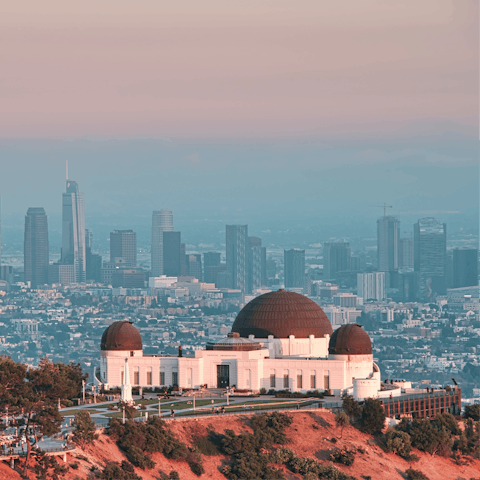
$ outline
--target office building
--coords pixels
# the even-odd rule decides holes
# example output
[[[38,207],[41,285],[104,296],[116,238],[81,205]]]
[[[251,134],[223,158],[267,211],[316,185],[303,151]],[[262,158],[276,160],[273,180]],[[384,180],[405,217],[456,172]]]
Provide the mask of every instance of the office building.
[[[180,276],[181,272],[181,232],[167,231],[169,232],[163,232],[163,267],[164,275],[169,276]]]
[[[374,272],[370,273],[363,273],[357,274],[357,295],[365,301],[383,301],[385,298],[385,272]]]
[[[293,288],[299,288],[303,289],[305,284],[305,250],[295,249],[288,250],[284,250],[284,280],[286,289]]]
[[[54,284],[69,285],[77,283],[76,274],[76,270],[75,265],[71,264],[62,264],[58,262],[48,266],[48,279],[50,284]]]
[[[32,289],[48,283],[49,247],[47,217],[44,208],[30,207],[25,217],[24,244],[24,268],[25,282],[30,282]]]
[[[383,272],[389,272],[398,270],[399,266],[398,256],[400,240],[400,222],[395,216],[385,216],[377,220],[377,249],[378,271]]]
[[[137,256],[136,233],[131,230],[116,230],[110,233],[110,262],[114,262],[118,259],[122,258],[125,266],[132,267],[136,267],[137,260]]]
[[[414,226],[414,270],[418,278],[417,287],[417,301],[427,302],[434,299],[436,295],[444,295],[446,292],[446,224],[440,222],[432,217],[428,217],[419,220]]]
[[[191,276],[197,278],[201,282],[203,277],[202,276],[202,258],[201,254],[187,254],[186,257],[187,276]]]
[[[1,264],[1,259],[2,249],[1,232],[1,224],[2,208],[2,201],[1,203],[2,198],[0,194],[0,266]]]
[[[218,268],[221,263],[221,256],[220,252],[207,252],[203,254],[204,281],[207,283],[217,283],[215,282],[218,272]]]
[[[145,284],[145,274],[142,268],[136,267],[122,267],[118,266],[112,271],[111,278],[111,284],[113,288],[117,288],[121,287],[128,288],[144,288]]]
[[[226,264],[228,283],[229,288],[238,289],[242,290],[245,293],[247,293],[247,259],[248,237],[248,225],[226,225]]]
[[[414,263],[414,255],[413,238],[400,238],[398,257],[399,268],[406,269],[413,269]]]
[[[453,250],[453,288],[459,288],[478,285],[478,249],[468,248],[457,248]]]
[[[248,237],[247,262],[247,289],[249,293],[251,293],[260,288],[267,285],[266,268],[266,248],[262,246],[262,242],[260,238],[256,237]]]
[[[67,179],[66,186],[66,193],[63,194],[62,201],[62,242],[61,259],[60,263],[67,265],[74,265],[75,279],[77,283],[86,281],[86,257],[85,234],[85,224],[84,195],[79,190],[77,183]]]
[[[162,210],[158,211],[154,211],[152,215],[152,233],[151,256],[151,276],[157,277],[163,274],[163,232],[170,232],[174,230],[173,223],[173,212],[170,210]]]
[[[338,273],[349,270],[350,266],[350,262],[351,250],[348,242],[325,242],[323,246],[323,280],[334,280],[338,277]]]

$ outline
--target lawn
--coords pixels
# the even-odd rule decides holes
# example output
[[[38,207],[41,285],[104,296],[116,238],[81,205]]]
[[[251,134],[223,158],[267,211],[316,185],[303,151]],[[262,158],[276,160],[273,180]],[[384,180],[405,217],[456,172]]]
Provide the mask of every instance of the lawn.
[[[83,411],[87,411],[91,414],[100,413],[102,413],[102,410],[91,408],[87,408],[89,409],[75,409],[66,411],[62,411],[58,412],[63,416],[65,417],[68,416],[74,416]]]

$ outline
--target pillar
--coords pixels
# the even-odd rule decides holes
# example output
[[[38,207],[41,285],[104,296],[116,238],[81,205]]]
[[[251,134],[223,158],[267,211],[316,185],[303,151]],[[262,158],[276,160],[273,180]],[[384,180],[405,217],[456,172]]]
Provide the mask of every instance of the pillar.
[[[14,457],[11,457],[10,461],[10,465],[11,469],[14,469]]]

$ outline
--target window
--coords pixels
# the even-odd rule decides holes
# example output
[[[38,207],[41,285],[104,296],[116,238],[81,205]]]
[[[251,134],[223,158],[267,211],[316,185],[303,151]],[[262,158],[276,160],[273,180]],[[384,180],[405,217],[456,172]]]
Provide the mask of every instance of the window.
[[[298,389],[302,389],[303,387],[303,381],[302,374],[298,374],[297,377],[297,387]]]
[[[136,370],[134,373],[134,383],[135,385],[139,385],[140,383],[140,374],[139,370]]]
[[[121,375],[121,383],[123,386],[124,380],[124,373],[122,370]]]
[[[178,372],[172,372],[172,385],[174,386],[178,386]]]
[[[325,390],[329,390],[330,388],[329,378],[329,374],[327,373],[328,374],[324,375],[324,388]]]
[[[161,371],[160,374],[160,385],[165,385],[165,372]]]
[[[315,389],[316,389],[316,378],[315,374],[312,374],[310,380],[310,388]]]
[[[289,376],[287,372],[285,375],[284,373],[284,379],[283,383],[284,388],[288,389],[289,387]]]
[[[152,371],[148,371],[147,374],[147,385],[152,385]]]
[[[275,373],[271,373],[273,374],[270,374],[270,386],[271,388],[275,388],[276,387],[275,382],[276,384],[275,379]]]

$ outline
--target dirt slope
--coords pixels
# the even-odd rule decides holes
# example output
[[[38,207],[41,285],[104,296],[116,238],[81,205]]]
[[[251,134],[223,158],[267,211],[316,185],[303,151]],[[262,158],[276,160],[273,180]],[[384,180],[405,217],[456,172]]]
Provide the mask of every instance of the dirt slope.
[[[354,464],[350,467],[335,464],[338,468],[360,480],[365,476],[370,476],[374,480],[403,480],[405,470],[411,467],[426,474],[430,480],[456,480],[459,476],[467,480],[473,478],[480,479],[480,462],[467,457],[468,465],[458,466],[451,460],[414,451],[420,458],[419,462],[410,464],[396,455],[385,453],[378,445],[368,445],[367,440],[372,443],[372,437],[362,433],[350,426],[345,427],[342,434],[341,429],[335,427],[334,415],[330,413],[292,412],[293,422],[286,432],[291,441],[288,447],[294,450],[298,456],[314,458],[321,462],[327,462],[328,455],[334,448],[359,447],[365,449],[365,454],[357,453]],[[71,469],[63,476],[66,480],[83,479],[87,478],[92,467],[96,466],[101,469],[107,461],[120,462],[126,458],[109,436],[101,435],[94,445],[89,446],[84,450],[68,456],[67,464],[78,462],[79,468]],[[169,427],[180,440],[191,446],[194,438],[207,435],[207,427],[222,433],[227,429],[233,429],[235,433],[252,432],[249,417],[242,415],[237,417],[220,417],[183,421],[174,420],[168,422]],[[225,456],[210,457],[202,456],[205,473],[200,477],[196,477],[185,462],[169,460],[157,453],[152,456],[156,464],[155,469],[147,470],[135,469],[138,475],[144,480],[157,480],[161,472],[169,474],[172,469],[178,472],[181,480],[198,479],[202,480],[224,479],[220,469],[229,461]],[[22,478],[5,463],[0,462],[0,479],[16,479]],[[295,475],[282,467],[276,466],[283,469],[288,480],[301,479],[301,475]],[[335,445],[329,440],[334,437],[339,438]],[[30,478],[36,478],[32,472]]]

